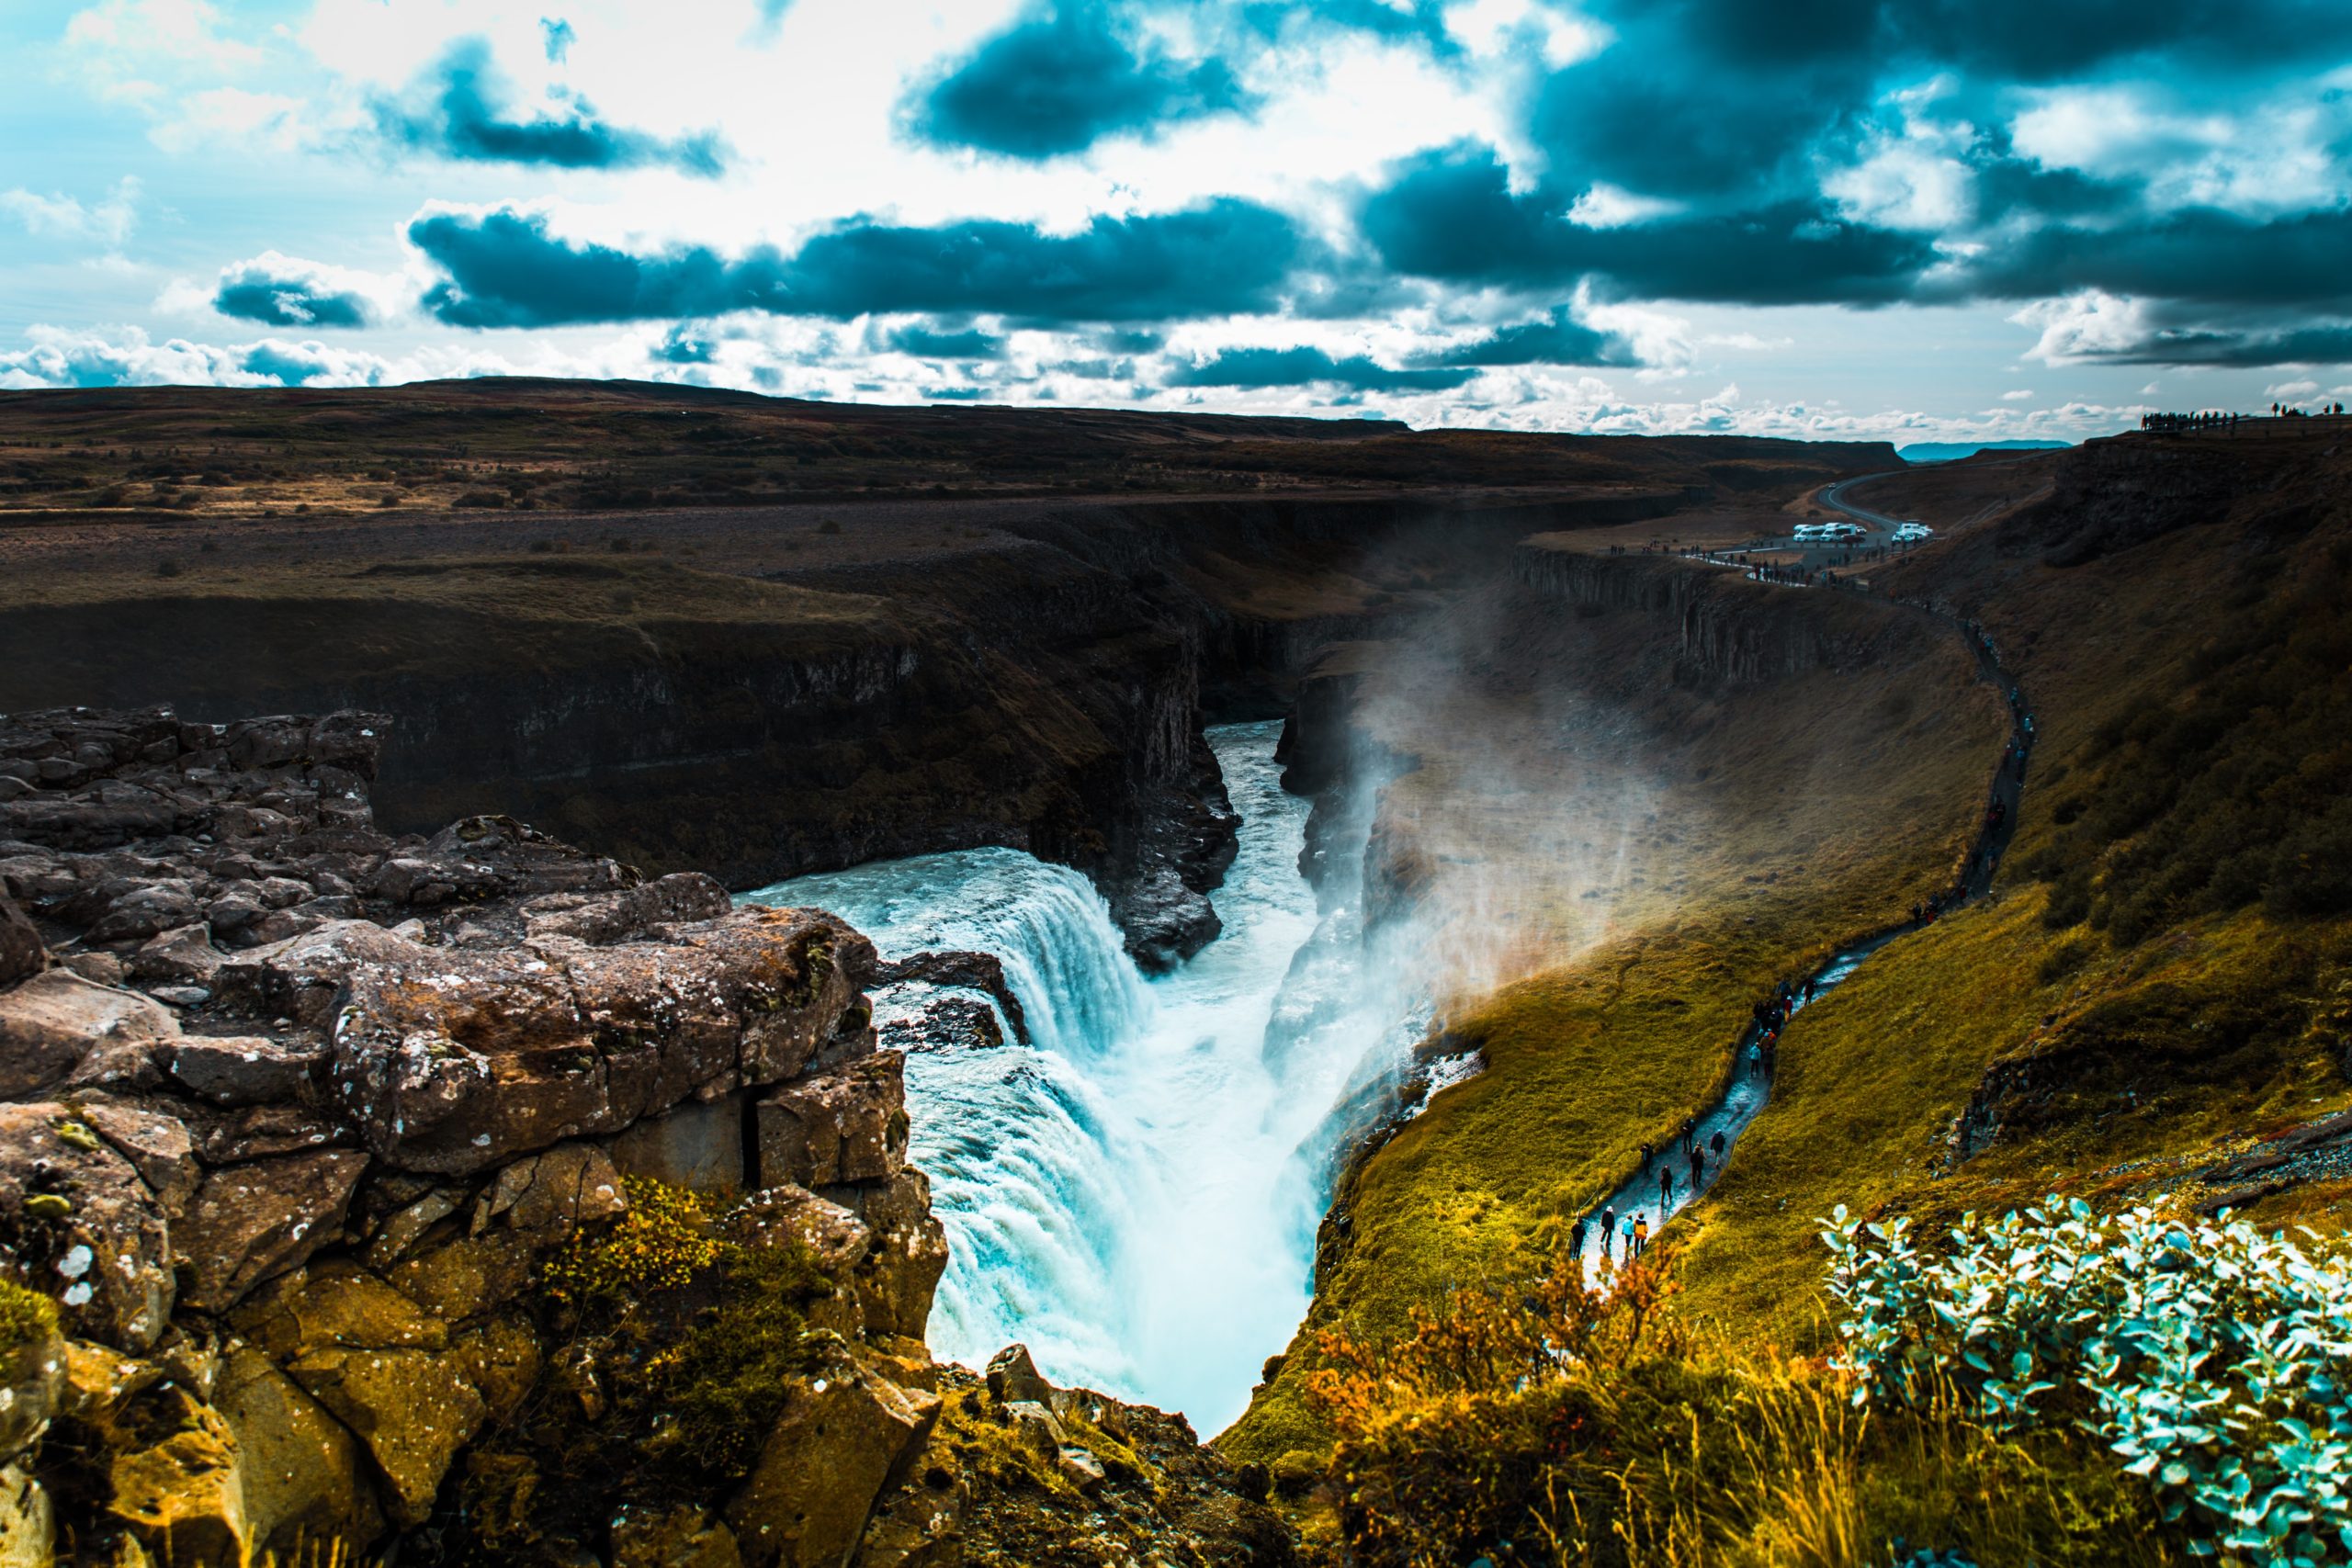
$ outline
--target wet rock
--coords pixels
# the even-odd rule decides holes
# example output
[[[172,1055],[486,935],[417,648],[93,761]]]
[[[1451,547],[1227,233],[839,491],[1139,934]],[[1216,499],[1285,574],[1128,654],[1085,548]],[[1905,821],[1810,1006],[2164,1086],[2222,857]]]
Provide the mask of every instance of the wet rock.
[[[909,958],[878,965],[871,983],[876,988],[909,983],[982,992],[998,1003],[1016,1039],[1026,1044],[1029,1036],[1023,1010],[1006,978],[1001,960],[993,954],[961,951],[937,951],[915,954]],[[1002,1039],[991,1017],[988,1028]],[[968,998],[940,998],[961,1001]]]
[[[222,1106],[238,1107],[288,1101],[298,1098],[325,1057],[324,1046],[282,1042],[261,1036],[213,1037],[183,1036],[160,1048],[158,1055],[165,1071],[184,1088]]]
[[[219,1170],[207,1178],[181,1218],[176,1240],[190,1267],[186,1304],[202,1311],[225,1311],[258,1283],[300,1263],[321,1246],[336,1239],[355,1187],[368,1163],[368,1156],[353,1151],[322,1151],[276,1157]]]
[[[167,1325],[175,1297],[171,1240],[164,1215],[133,1168],[68,1106],[52,1102],[0,1104],[0,1213],[25,1216],[7,1247],[25,1280],[57,1297],[68,1332],[136,1353],[154,1345]]]
[[[886,1180],[903,1168],[910,1124],[904,1110],[903,1057],[888,1053],[865,1057],[831,1074],[795,1081],[777,1089],[755,1106],[761,1186],[795,1185],[812,1188],[834,1184]]]
[[[863,1532],[876,1498],[920,1449],[938,1415],[939,1398],[926,1391],[902,1388],[861,1365],[836,1343],[805,1384],[797,1386],[764,1443],[751,1475],[726,1513],[747,1568],[807,1568],[846,1562]]]
[[[995,1011],[978,997],[951,995],[935,998],[912,1013],[886,1018],[879,1025],[880,1043],[887,1049],[906,1054],[936,1051],[956,1052],[994,1049],[1006,1042]]]
[[[12,898],[0,895],[0,988],[39,974],[46,964],[46,953],[38,931]]]
[[[0,995],[0,1096],[17,1098],[62,1087],[149,1088],[160,1080],[149,1055],[157,1043],[178,1036],[178,1025],[170,1013],[149,998],[94,983],[66,968],[41,973]]]

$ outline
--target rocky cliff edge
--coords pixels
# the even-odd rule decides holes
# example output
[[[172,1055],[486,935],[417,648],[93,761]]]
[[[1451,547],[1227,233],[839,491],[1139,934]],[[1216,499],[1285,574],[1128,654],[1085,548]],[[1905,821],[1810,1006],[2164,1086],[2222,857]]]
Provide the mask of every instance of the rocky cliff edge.
[[[823,911],[738,908],[705,875],[644,878],[500,817],[471,817],[426,838],[379,832],[368,797],[389,721],[361,713],[191,725],[174,712],[67,709],[0,717],[0,1562],[181,1565],[345,1559],[603,1563],[613,1567],[1100,1562],[1104,1546],[1174,1562],[1285,1562],[1290,1541],[1247,1477],[1199,1447],[1182,1419],[1045,1382],[1016,1346],[984,1378],[931,1361],[922,1333],[948,1252],[923,1174],[910,1164],[900,1055],[879,1048],[865,992],[878,967],[866,939]]]

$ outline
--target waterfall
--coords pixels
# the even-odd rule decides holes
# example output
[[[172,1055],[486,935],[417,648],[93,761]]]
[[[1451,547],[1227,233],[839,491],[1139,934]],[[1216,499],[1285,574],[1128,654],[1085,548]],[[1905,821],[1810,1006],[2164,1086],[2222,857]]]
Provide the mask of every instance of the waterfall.
[[[925,856],[778,884],[751,896],[761,902],[826,907],[865,932],[888,958],[937,948],[982,950],[999,956],[1033,1030],[1030,1046],[916,1053],[907,1062],[915,1160],[931,1175],[953,1255],[929,1327],[933,1353],[976,1365],[1013,1338],[1026,1342],[1049,1377],[1185,1411],[1204,1432],[1219,1429],[1242,1410],[1263,1358],[1282,1348],[1307,1306],[1325,1123],[1340,1096],[1367,1072],[1388,1070],[1402,1051],[1407,1004],[1387,975],[1365,975],[1351,908],[1324,913],[1296,869],[1307,804],[1281,792],[1272,756],[1278,724],[1227,726],[1208,732],[1242,823],[1238,856],[1216,898],[1225,933],[1175,973],[1148,980],[1128,958],[1101,896],[1078,874],[1005,848]]]

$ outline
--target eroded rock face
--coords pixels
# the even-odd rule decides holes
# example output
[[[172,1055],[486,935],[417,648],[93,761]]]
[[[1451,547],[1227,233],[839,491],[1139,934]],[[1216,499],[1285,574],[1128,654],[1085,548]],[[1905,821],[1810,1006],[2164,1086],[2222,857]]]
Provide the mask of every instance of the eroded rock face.
[[[649,882],[502,817],[470,818],[426,839],[379,833],[367,799],[385,722],[361,714],[184,726],[166,711],[0,717],[0,1269],[57,1300],[65,1336],[41,1372],[12,1368],[0,1457],[0,1563],[46,1562],[59,1539],[93,1562],[240,1562],[266,1551],[375,1552],[397,1542],[402,1562],[494,1559],[560,1499],[594,1519],[565,1551],[643,1568],[956,1562],[962,1522],[910,1467],[933,1443],[942,1378],[921,1342],[948,1251],[922,1173],[910,1165],[901,1056],[879,1050],[866,992],[878,966],[866,939],[821,911],[739,908],[706,876]],[[731,1472],[670,1465],[661,1488],[634,1490],[635,1450],[607,1470],[617,1494],[550,1498],[534,1461],[612,1419],[653,1350],[683,1358],[694,1331],[742,1303],[732,1280],[764,1258],[801,1280],[793,1316],[734,1320],[767,1355]],[[683,1262],[590,1304],[549,1291],[560,1264],[594,1273],[665,1246]],[[1049,1457],[1068,1495],[1117,1496],[1121,1475],[1077,1442]],[[982,955],[947,954],[925,980],[1012,997]],[[703,1230],[622,1245],[640,1199]],[[613,1314],[644,1306],[643,1338],[612,1333]],[[503,1537],[476,1506],[503,1506]]]

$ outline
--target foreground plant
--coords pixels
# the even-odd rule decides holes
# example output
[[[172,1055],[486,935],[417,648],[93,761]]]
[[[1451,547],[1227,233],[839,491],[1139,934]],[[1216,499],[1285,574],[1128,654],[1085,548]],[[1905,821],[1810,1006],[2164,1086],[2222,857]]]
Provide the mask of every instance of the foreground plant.
[[[1867,1224],[1839,1208],[1822,1233],[1835,1258],[1829,1288],[1849,1314],[1838,1325],[1858,1402],[1906,1408],[1955,1393],[1977,1419],[1996,1432],[2069,1425],[2107,1446],[2152,1488],[2165,1519],[2186,1529],[2196,1552],[2268,1565],[2352,1563],[2352,1272],[2341,1258],[2317,1261],[2281,1235],[2265,1236],[2242,1221],[2190,1224],[2140,1209],[2109,1217],[2054,1197],[2042,1208],[1988,1223],[1970,1214],[1953,1233],[1950,1255],[1931,1257],[1913,1245],[1905,1220]]]

